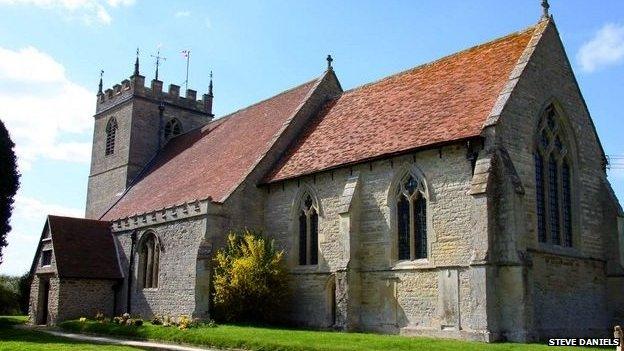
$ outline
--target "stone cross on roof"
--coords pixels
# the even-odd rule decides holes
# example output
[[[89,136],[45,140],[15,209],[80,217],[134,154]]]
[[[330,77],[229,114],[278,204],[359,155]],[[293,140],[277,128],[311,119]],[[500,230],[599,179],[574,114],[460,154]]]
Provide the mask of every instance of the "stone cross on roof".
[[[543,9],[543,13],[542,17],[544,18],[548,18],[549,16],[549,12],[550,4],[549,6],[548,0],[542,0],[541,5]]]

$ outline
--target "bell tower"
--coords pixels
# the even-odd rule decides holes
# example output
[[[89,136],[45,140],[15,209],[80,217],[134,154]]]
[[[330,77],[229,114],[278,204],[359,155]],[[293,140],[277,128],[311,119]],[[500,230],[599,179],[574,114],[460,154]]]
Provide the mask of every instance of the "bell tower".
[[[132,76],[111,88],[102,91],[102,76],[100,79],[94,118],[94,130],[90,173],[88,183],[85,218],[99,219],[121,196],[145,167],[166,144],[169,139],[190,130],[201,126],[211,121],[214,116],[212,112],[212,78],[208,93],[203,95],[202,100],[197,100],[195,90],[187,89],[185,96],[180,96],[180,87],[173,84],[169,85],[168,91],[163,93],[163,81],[152,79],[150,87],[145,87],[145,77],[139,73],[138,49]]]

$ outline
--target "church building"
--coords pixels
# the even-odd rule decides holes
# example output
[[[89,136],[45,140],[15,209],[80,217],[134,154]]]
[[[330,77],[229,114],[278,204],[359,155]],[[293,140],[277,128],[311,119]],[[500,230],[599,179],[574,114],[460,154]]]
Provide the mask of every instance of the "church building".
[[[292,290],[279,318],[293,326],[491,341],[501,340],[528,341],[554,337],[603,336],[624,320],[624,243],[621,208],[606,176],[607,159],[547,4],[542,17],[534,26],[350,90],[343,90],[329,56],[326,70],[317,78],[225,116],[213,118],[213,84],[199,100],[196,91],[188,89],[183,97],[175,84],[163,91],[163,82],[155,79],[146,87],[137,59],[133,76],[108,90],[98,89],[85,219],[48,216],[32,266],[31,323],[49,324],[102,312],[109,316],[131,313],[144,317],[185,314],[209,319],[212,256],[232,230],[250,228],[263,231],[285,252]]]

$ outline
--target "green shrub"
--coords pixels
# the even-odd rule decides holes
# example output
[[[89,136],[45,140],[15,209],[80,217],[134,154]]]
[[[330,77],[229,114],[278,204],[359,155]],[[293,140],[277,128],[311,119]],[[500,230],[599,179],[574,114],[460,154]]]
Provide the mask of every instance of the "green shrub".
[[[4,282],[0,284],[0,315],[8,315],[10,316],[20,314],[19,295],[15,291],[10,285]]]
[[[252,322],[274,322],[275,311],[280,308],[287,294],[288,282],[288,276],[284,262],[284,253],[276,249],[273,241],[265,238],[258,233],[248,230],[238,233],[230,233],[226,247],[217,251],[215,256],[214,285],[214,291],[213,295],[215,311],[217,318],[227,321]]]
[[[164,317],[160,317],[155,315],[151,320],[151,323],[154,325],[162,325],[163,323]]]

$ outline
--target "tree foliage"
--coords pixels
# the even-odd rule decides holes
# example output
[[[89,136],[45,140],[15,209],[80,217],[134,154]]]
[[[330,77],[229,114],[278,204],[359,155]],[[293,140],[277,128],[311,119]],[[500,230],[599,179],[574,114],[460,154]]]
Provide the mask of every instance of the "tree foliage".
[[[288,291],[288,276],[284,261],[284,252],[276,249],[273,240],[265,239],[261,234],[248,230],[238,233],[230,233],[226,247],[217,251],[215,256],[214,283],[214,289],[213,298],[216,318],[227,321],[250,322],[272,322],[277,311],[283,303]]]
[[[28,303],[30,292],[30,277],[28,272],[22,276],[14,276],[0,275],[0,315],[9,315],[28,314]]]
[[[2,248],[7,245],[6,237],[11,228],[9,222],[14,202],[13,198],[19,186],[19,175],[17,168],[16,156],[13,149],[15,145],[10,138],[8,131],[0,119],[0,264],[2,261]]]

